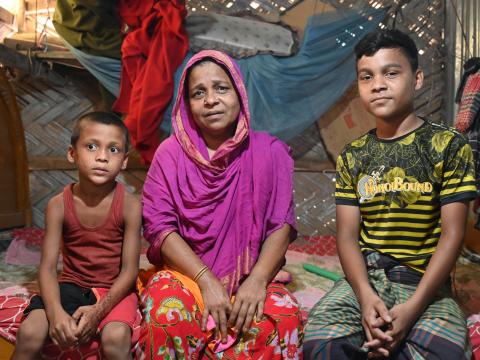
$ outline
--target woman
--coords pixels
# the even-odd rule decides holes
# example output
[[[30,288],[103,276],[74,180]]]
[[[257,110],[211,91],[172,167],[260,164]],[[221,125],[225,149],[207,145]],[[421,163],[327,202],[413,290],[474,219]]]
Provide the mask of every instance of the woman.
[[[143,193],[144,235],[150,244],[147,255],[150,261],[162,269],[151,277],[141,295],[145,309],[140,345],[147,358],[234,358],[293,359],[301,357],[303,335],[298,305],[282,284],[272,281],[283,264],[289,241],[295,237],[292,186],[293,163],[286,145],[268,134],[251,131],[247,95],[238,67],[227,55],[216,51],[201,51],[189,61],[182,76],[172,118],[175,133],[159,146],[145,182]]]

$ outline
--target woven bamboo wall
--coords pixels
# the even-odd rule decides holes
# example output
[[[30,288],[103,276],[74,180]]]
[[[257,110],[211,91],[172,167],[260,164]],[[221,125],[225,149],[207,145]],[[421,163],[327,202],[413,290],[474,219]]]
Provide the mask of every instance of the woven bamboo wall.
[[[26,77],[14,80],[13,82],[25,130],[25,138],[29,160],[31,164],[37,159],[61,159],[65,158],[70,139],[71,130],[74,122],[79,116],[92,110],[100,108],[101,103],[96,80],[84,71],[70,72],[68,78],[68,83],[64,86],[56,86]],[[72,170],[30,170],[30,195],[32,207],[34,225],[42,227],[44,223],[44,210],[49,199],[55,194],[61,191],[66,184],[77,180],[77,173]],[[145,171],[131,170],[120,175],[119,180],[127,185],[132,192],[139,192],[145,176]],[[48,162],[49,166],[55,168],[55,163]],[[64,165],[64,161],[59,161],[60,168]]]
[[[50,159],[64,158],[69,144],[70,135],[73,123],[80,115],[98,108],[100,101],[95,80],[85,73],[80,76],[75,72],[66,86],[55,86],[27,77],[13,81],[25,129],[26,145],[30,163],[34,163],[37,158]],[[295,172],[295,199],[297,210],[297,218],[300,233],[309,235],[332,234],[334,230],[334,207],[332,194],[334,190],[333,174],[326,174],[318,172]],[[77,180],[77,173],[73,170],[30,170],[30,195],[34,225],[41,227],[44,225],[44,211],[47,203],[52,196],[61,191],[66,184]],[[145,170],[131,170],[120,173],[119,180],[133,192],[140,193],[146,174]],[[293,147],[295,157],[304,159],[327,160],[323,146],[319,143],[311,148]],[[315,128],[312,134],[305,134],[304,138],[313,137],[310,142],[319,137],[318,132]],[[58,167],[64,166],[62,161]],[[55,168],[55,163],[49,165]]]
[[[73,122],[79,115],[99,107],[100,98],[95,80],[83,72],[69,74],[69,83],[64,86],[55,86],[37,81],[27,77],[14,82],[25,128],[25,134],[29,158],[43,156],[52,158],[65,155]],[[444,11],[442,0],[423,1],[413,0],[402,9],[402,14],[396,13],[396,27],[412,32],[422,52],[421,62],[426,74],[426,85],[418,97],[417,106],[419,113],[439,122],[445,122],[444,98],[445,76],[443,36]],[[334,177],[332,173],[297,171],[295,175],[295,198],[298,229],[301,234],[310,235],[334,234],[335,229],[333,193],[334,189]],[[51,171],[30,171],[30,193],[33,210],[33,223],[38,226],[43,226],[45,206],[52,195],[60,191],[64,185],[76,179],[75,171],[70,170],[55,170]],[[306,163],[320,163],[328,160],[316,124],[302,134],[289,142],[296,160]],[[331,1],[331,5],[341,9],[361,8],[365,6],[392,5],[399,1],[375,1],[362,0],[356,1],[344,0],[342,1]],[[146,171],[136,170],[123,172],[120,178],[134,192],[140,192]]]
[[[427,117],[435,122],[452,124],[453,119],[447,117],[446,108],[448,92],[444,90],[446,86],[446,49],[444,41],[444,27],[445,17],[444,0],[415,0],[409,1],[387,0],[328,0],[331,6],[341,11],[355,9],[360,12],[369,7],[391,6],[390,13],[381,26],[393,26],[410,34],[416,43],[419,50],[420,63],[425,73],[425,83],[423,88],[418,94],[415,106],[418,114]],[[295,178],[296,191],[295,195],[297,220],[300,232],[307,234],[335,234],[335,210],[334,201],[331,195],[334,190],[334,174],[304,173],[298,172]],[[304,133],[288,142],[293,149],[295,157],[311,162],[324,161],[327,157],[316,125],[312,125]],[[404,3],[396,13],[394,9],[400,2]]]
[[[394,27],[407,33],[413,38],[418,47],[420,64],[425,74],[425,80],[423,88],[418,94],[416,104],[416,110],[419,115],[425,116],[436,122],[443,123],[451,123],[452,119],[447,119],[445,111],[446,94],[445,87],[446,48],[444,39],[445,33],[445,7],[444,0],[344,0],[340,1],[329,0],[330,4],[340,10],[355,9],[361,11],[366,8],[390,7],[389,15],[380,26]]]

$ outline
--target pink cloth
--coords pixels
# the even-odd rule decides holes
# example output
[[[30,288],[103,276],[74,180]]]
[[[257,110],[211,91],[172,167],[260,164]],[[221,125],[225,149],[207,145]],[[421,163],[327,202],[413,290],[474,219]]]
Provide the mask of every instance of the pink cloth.
[[[16,339],[16,335],[20,326],[21,321],[23,317],[23,311],[29,303],[30,296],[26,295],[22,293],[23,294],[8,295],[4,295],[0,296],[0,337],[12,343],[14,343]]]
[[[10,244],[7,250],[5,257],[5,263],[13,265],[40,265],[41,254],[40,247],[37,248],[29,246],[25,240],[20,238],[15,238]]]
[[[327,235],[323,235],[321,236],[299,236],[296,241],[290,244],[288,249],[290,250],[313,255],[326,256],[333,256],[337,255],[336,240],[335,236]]]
[[[472,355],[471,359],[474,360],[480,360],[480,322],[476,322],[469,325],[469,335],[472,348]]]
[[[181,78],[172,117],[175,133],[162,143],[157,150],[143,188],[144,235],[150,244],[147,255],[152,264],[161,265],[160,248],[165,237],[172,232],[178,232],[192,249],[223,283],[229,294],[233,294],[244,277],[249,274],[258,257],[263,241],[272,233],[287,224],[295,228],[293,204],[293,161],[289,154],[289,148],[282,142],[269,134],[250,131],[250,115],[246,90],[239,69],[232,59],[220,52],[208,50],[199,53],[190,59]],[[220,146],[213,157],[209,158],[205,143],[192,118],[184,97],[185,78],[187,71],[197,62],[208,57],[227,68],[239,96],[241,107],[235,135]],[[291,231],[292,238],[296,237],[296,231]]]
[[[41,247],[45,231],[41,228],[31,227],[26,227],[22,228],[18,228],[13,230],[13,238],[19,238],[24,240],[28,246],[37,247]]]
[[[227,340],[225,344],[218,340],[214,340],[209,343],[213,343],[212,350],[214,353],[221,352],[229,348],[236,340],[236,336],[231,334],[227,334]],[[215,321],[211,315],[209,315],[207,321],[207,330],[210,331],[212,330],[212,335],[214,335],[213,328],[214,330],[216,326]]]
[[[13,230],[13,239],[7,250],[5,258],[5,263],[15,265],[37,265],[40,263],[41,253],[41,245],[44,235],[44,230],[39,228],[31,227],[26,227]]]

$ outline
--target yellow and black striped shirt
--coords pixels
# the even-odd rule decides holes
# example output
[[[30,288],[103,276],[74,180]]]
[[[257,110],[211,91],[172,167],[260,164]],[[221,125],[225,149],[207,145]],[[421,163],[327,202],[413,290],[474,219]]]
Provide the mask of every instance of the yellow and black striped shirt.
[[[373,250],[389,255],[406,265],[423,272],[435,250],[440,236],[441,228],[440,209],[442,205],[453,202],[473,199],[476,194],[473,155],[469,144],[461,134],[444,126],[425,121],[422,126],[408,134],[392,140],[382,140],[377,138],[373,130],[347,145],[339,156],[337,162],[336,190],[335,194],[336,204],[359,206],[361,214],[360,246],[362,251]]]

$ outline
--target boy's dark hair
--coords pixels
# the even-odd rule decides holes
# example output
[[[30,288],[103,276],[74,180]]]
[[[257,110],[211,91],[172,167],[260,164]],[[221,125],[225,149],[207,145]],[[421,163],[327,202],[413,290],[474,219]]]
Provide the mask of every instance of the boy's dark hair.
[[[128,152],[130,145],[130,141],[129,134],[128,130],[126,126],[119,116],[111,112],[98,111],[94,111],[81,116],[75,123],[72,131],[71,138],[70,142],[72,146],[75,146],[80,136],[82,121],[91,121],[97,123],[116,126],[121,129],[124,134],[125,142],[125,152]]]
[[[418,69],[418,51],[415,43],[410,36],[403,32],[395,29],[385,29],[383,30],[379,29],[365,35],[355,47],[356,62],[363,56],[373,56],[378,51],[383,48],[399,48],[404,54],[410,63],[413,73]]]

